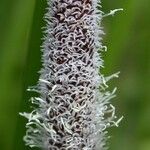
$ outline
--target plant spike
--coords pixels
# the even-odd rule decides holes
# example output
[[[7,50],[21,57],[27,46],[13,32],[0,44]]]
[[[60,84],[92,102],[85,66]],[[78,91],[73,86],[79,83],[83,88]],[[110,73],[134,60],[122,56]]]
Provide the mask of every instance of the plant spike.
[[[103,33],[101,25],[101,21],[103,17],[103,12],[99,10],[102,6],[98,0],[47,0],[48,6],[48,11],[45,16],[45,19],[47,23],[45,33],[44,41],[42,47],[43,54],[42,59],[43,66],[40,72],[40,76],[38,84],[35,89],[29,89],[29,91],[36,91],[39,93],[39,97],[32,97],[31,102],[36,105],[34,109],[31,113],[20,113],[28,119],[28,123],[26,125],[27,131],[24,140],[29,147],[39,147],[44,150],[104,150],[108,148],[105,146],[107,138],[107,133],[106,129],[111,126],[117,126],[121,119],[115,122],[115,110],[114,106],[110,104],[109,100],[115,96],[116,88],[111,92],[105,90],[108,88],[107,81],[114,77],[118,77],[118,73],[106,78],[100,73],[100,68],[103,67],[103,61],[101,57],[101,52],[107,49],[101,42]]]

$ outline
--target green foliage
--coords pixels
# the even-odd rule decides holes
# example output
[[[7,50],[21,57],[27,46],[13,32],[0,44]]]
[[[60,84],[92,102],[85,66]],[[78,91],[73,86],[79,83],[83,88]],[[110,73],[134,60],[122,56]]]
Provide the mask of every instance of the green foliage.
[[[114,84],[118,87],[118,95],[113,102],[117,109],[119,115],[123,114],[125,118],[121,123],[119,128],[115,128],[110,130],[112,136],[109,141],[110,145],[110,150],[150,150],[150,121],[149,117],[150,113],[150,101],[148,101],[149,79],[150,58],[149,48],[150,50],[150,32],[149,28],[150,24],[149,16],[150,12],[149,6],[150,2],[149,0],[130,0],[126,1],[114,0],[115,1],[105,0],[103,3],[104,12],[109,12],[110,9],[124,7],[124,12],[117,13],[114,17],[106,17],[103,21],[105,28],[106,35],[104,38],[104,42],[108,47],[108,52],[104,54],[105,64],[105,73],[106,75],[112,72],[121,71],[120,78],[116,80]],[[41,0],[27,0],[23,1],[17,0],[0,0],[0,78],[0,150],[26,150],[30,148],[24,146],[24,142],[22,140],[25,130],[25,119],[21,118],[18,114],[19,111],[25,111],[30,110],[28,100],[32,93],[25,92],[29,85],[35,85],[38,78],[37,72],[40,67],[40,49],[42,33],[41,32],[41,27],[45,25],[42,19],[45,9],[45,1]]]

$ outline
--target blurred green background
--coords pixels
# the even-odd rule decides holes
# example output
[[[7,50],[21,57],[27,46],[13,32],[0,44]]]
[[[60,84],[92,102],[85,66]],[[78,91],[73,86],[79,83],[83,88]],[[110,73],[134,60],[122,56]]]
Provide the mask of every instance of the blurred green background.
[[[108,46],[108,52],[102,54],[105,61],[105,67],[102,72],[107,75],[121,70],[120,78],[112,81],[111,85],[118,87],[117,96],[112,102],[116,107],[118,116],[122,115],[125,117],[121,123],[119,128],[112,128],[108,130],[112,138],[107,142],[111,150],[150,150],[150,93],[149,95],[150,83],[150,34],[150,0],[103,0],[103,11],[108,13],[110,9],[119,8],[124,8],[124,11],[118,13],[113,17],[108,17],[103,20],[103,25],[105,28],[104,44]],[[34,94],[26,91],[27,87],[31,85],[35,85],[38,79],[38,72],[41,66],[40,59],[41,54],[40,49],[42,34],[41,27],[46,25],[42,19],[45,12],[45,8],[46,4],[44,0],[0,0],[0,150],[31,150],[23,144],[22,138],[25,133],[25,124],[26,120],[19,116],[17,112],[30,111],[28,99]]]

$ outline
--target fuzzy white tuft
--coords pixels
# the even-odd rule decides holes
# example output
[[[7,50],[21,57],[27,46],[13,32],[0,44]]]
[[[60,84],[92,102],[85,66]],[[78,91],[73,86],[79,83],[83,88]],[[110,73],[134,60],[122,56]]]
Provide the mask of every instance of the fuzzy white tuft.
[[[109,102],[115,95],[116,88],[111,92],[105,90],[108,88],[107,81],[114,77],[118,77],[118,73],[106,78],[99,72],[99,67],[103,67],[103,61],[99,52],[107,49],[101,42],[103,33],[101,25],[101,21],[103,17],[103,13],[97,8],[101,8],[100,3],[96,0],[48,0],[48,11],[45,17],[47,23],[44,41],[42,48],[43,55],[42,57],[43,67],[40,73],[40,78],[37,87],[33,90],[38,92],[40,96],[31,99],[32,103],[37,105],[35,109],[30,113],[22,113],[21,115],[25,116],[29,121],[26,125],[27,131],[24,139],[27,145],[31,147],[39,147],[45,150],[105,150],[106,148],[105,144],[107,137],[107,133],[106,129],[111,126],[118,126],[120,119],[117,121],[113,121],[116,119],[115,112],[115,108]],[[32,92],[32,89],[28,90]]]

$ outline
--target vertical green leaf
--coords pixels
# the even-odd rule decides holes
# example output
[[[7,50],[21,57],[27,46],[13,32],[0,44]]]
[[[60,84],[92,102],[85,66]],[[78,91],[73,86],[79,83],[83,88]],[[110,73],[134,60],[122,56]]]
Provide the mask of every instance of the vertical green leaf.
[[[22,96],[22,80],[24,77],[23,73],[23,69],[25,62],[27,53],[27,49],[30,29],[31,24],[32,20],[32,16],[34,8],[35,0],[30,1],[32,0],[20,1],[19,0],[13,1],[8,0],[0,2],[2,3],[1,8],[5,7],[5,9],[1,11],[2,18],[1,21],[2,22],[1,26],[2,28],[0,29],[2,34],[1,33],[0,50],[0,83],[0,103],[1,101],[0,108],[0,120],[1,118],[0,125],[0,149],[6,150],[10,150],[13,148],[14,142],[14,136],[16,128],[18,112]]]

